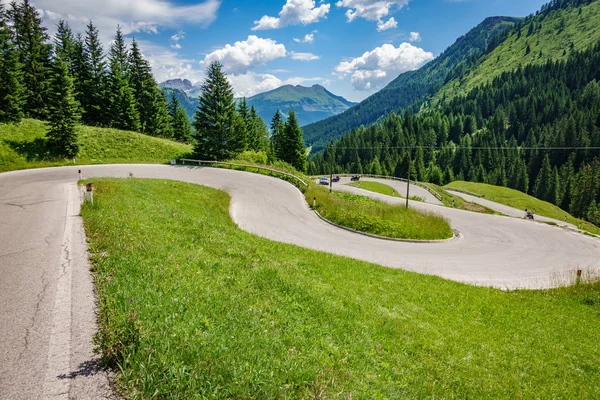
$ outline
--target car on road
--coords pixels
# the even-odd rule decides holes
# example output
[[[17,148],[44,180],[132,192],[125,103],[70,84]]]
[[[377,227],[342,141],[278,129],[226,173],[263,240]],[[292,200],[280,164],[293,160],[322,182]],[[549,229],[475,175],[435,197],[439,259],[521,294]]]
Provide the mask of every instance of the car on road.
[[[359,181],[360,179],[360,175],[354,175],[351,177],[351,181]]]
[[[340,181],[340,177],[337,175],[332,178],[332,182],[338,182]]]
[[[329,185],[329,180],[325,177],[321,177],[319,181],[319,184],[324,185]]]

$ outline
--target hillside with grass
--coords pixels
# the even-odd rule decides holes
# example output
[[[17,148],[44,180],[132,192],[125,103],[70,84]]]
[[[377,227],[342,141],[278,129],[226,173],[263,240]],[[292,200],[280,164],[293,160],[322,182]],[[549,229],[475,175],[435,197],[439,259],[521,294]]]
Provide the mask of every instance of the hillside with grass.
[[[476,65],[465,73],[447,83],[434,97],[438,100],[444,98],[448,99],[461,95],[465,95],[474,88],[488,83],[505,72],[510,72],[527,65],[544,65],[547,61],[566,60],[571,52],[585,50],[596,44],[600,39],[600,1],[595,1],[578,7],[570,5],[548,10],[527,18],[519,23],[502,43],[488,54],[484,55]]]
[[[80,165],[87,164],[118,163],[166,163],[170,160],[187,156],[193,151],[190,145],[144,135],[139,133],[108,128],[81,126],[77,128],[80,150],[75,162]],[[26,119],[17,125],[11,124],[0,125],[0,172],[12,170],[54,166],[73,165],[73,159],[55,158],[47,147],[46,136],[47,124],[38,120]]]
[[[91,253],[99,304],[99,342],[104,364],[117,368],[117,387],[126,398],[593,398],[600,398],[599,349],[597,342],[600,285],[595,283],[542,291],[504,291],[461,284],[431,276],[396,270],[264,239],[240,230],[229,217],[229,197],[225,192],[175,181],[128,179],[95,179],[97,203],[84,205],[82,213]]]

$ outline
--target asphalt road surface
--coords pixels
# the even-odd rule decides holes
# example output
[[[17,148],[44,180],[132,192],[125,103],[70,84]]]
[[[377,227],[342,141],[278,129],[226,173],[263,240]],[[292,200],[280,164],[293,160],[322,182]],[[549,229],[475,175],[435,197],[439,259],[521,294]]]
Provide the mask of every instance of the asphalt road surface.
[[[236,171],[209,168],[150,165],[106,165],[100,166],[52,168],[1,173],[0,181],[0,399],[34,399],[101,398],[110,396],[109,378],[97,368],[90,341],[95,330],[94,297],[81,222],[78,212],[80,196],[76,186],[80,167],[84,177],[127,177],[130,172],[136,177],[174,179],[226,190],[231,196],[230,215],[242,229],[266,238],[402,269],[434,275],[470,284],[503,288],[544,288],[562,284],[573,277],[576,269],[600,271],[600,240],[568,230],[520,219],[479,214],[418,202],[410,202],[411,206],[445,215],[460,234],[456,240],[432,244],[399,242],[376,239],[337,228],[320,220],[309,208],[300,192],[293,186],[276,178]],[[391,202],[405,201],[345,186],[346,190],[352,190]]]

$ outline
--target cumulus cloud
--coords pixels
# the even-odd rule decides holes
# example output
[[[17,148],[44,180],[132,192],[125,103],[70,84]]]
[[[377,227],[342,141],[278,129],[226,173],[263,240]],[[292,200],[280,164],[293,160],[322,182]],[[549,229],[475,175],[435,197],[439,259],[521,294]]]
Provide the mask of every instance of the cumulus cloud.
[[[369,21],[377,21],[378,31],[381,31],[397,27],[397,23],[392,17],[385,22],[384,23],[383,18],[388,16],[392,8],[401,9],[407,5],[410,0],[340,0],[336,3],[336,7],[347,8],[345,15],[350,23],[357,18],[362,18]]]
[[[394,17],[391,17],[387,22],[379,21],[378,20],[377,29],[379,31],[383,31],[397,27],[397,21],[395,21]]]
[[[320,59],[320,56],[307,52],[291,52],[290,55],[293,60],[306,61],[311,61]]]
[[[143,55],[149,62],[156,80],[160,82],[170,79],[180,78],[189,80],[193,82],[197,82],[203,79],[204,73],[193,66],[197,65],[195,59],[182,58],[174,51],[164,47],[145,40],[138,40],[138,44]]]
[[[421,37],[419,32],[410,32],[409,42],[417,42],[421,41]]]
[[[314,34],[318,32],[319,31],[315,30],[310,33],[305,35],[304,38],[294,38],[293,40],[298,43],[313,43],[314,41]]]
[[[254,21],[255,26],[251,30],[261,30],[282,28],[286,26],[302,24],[306,25],[317,22],[322,18],[325,18],[330,9],[330,4],[322,4],[316,8],[315,0],[288,0],[279,13],[279,17],[274,17],[265,15],[260,20]]]
[[[246,72],[251,68],[255,66],[265,64],[268,62],[281,57],[285,57],[287,53],[284,44],[279,44],[274,40],[260,38],[254,35],[249,35],[246,41],[240,41],[236,42],[232,45],[227,44],[225,47],[214,51],[206,56],[201,64],[207,65],[214,61],[219,61],[224,67],[225,71],[237,74],[242,74]]]
[[[425,51],[408,43],[403,43],[396,48],[390,44],[385,44],[369,52],[365,52],[361,57],[339,63],[335,70],[340,78],[351,75],[351,82],[354,87],[359,90],[370,90],[383,87],[401,73],[404,72],[417,69],[426,62],[434,58],[433,54]]]

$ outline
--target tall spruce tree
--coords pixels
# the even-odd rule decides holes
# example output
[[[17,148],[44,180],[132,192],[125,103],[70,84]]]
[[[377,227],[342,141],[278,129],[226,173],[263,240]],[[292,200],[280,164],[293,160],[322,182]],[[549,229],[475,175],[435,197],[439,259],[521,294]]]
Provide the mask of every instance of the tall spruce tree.
[[[75,37],[73,44],[70,69],[72,78],[73,78],[75,91],[75,98],[81,106],[84,102],[85,92],[85,82],[89,80],[85,50],[85,44],[82,35],[78,33]]]
[[[111,46],[109,54],[110,69],[109,82],[110,125],[116,128],[134,131],[140,130],[140,119],[137,109],[133,90],[129,83],[129,78],[127,70],[127,62],[128,54],[120,26],[118,26],[114,41]]]
[[[254,106],[252,106],[250,111],[249,120],[249,124],[250,128],[248,129],[247,138],[247,145],[248,149],[258,152],[266,152],[267,148],[268,132],[267,128],[262,118],[258,115]]]
[[[14,33],[14,43],[18,55],[23,77],[25,108],[26,115],[34,118],[43,119],[47,117],[46,107],[48,94],[51,63],[51,46],[46,43],[49,38],[46,32],[46,28],[42,26],[42,20],[38,12],[29,0],[25,0],[20,3],[13,1],[8,14],[11,20]]]
[[[306,150],[302,135],[302,131],[299,125],[294,111],[290,110],[288,114],[288,118],[285,124],[283,138],[284,136],[283,145],[283,156],[282,160],[289,163],[298,170],[303,172],[306,171],[307,159]]]
[[[192,133],[192,129],[190,121],[187,114],[184,109],[180,104],[176,96],[175,92],[173,92],[171,98],[168,108],[169,114],[170,115],[173,132],[173,138],[178,141],[187,143],[191,142]]]
[[[23,116],[22,104],[23,106],[23,87],[21,83],[22,76],[18,59],[18,54],[15,50],[9,28],[7,22],[7,16],[2,3],[0,3],[0,123],[19,123]]]
[[[167,138],[173,138],[173,132],[171,123],[171,119],[168,112],[168,102],[164,93],[156,84],[153,78],[151,79],[154,84],[152,108],[152,113],[148,122],[147,129],[147,133],[153,136]]]
[[[270,127],[271,129],[271,141],[273,145],[275,158],[282,160],[284,153],[284,131],[285,125],[282,119],[281,113],[278,109],[272,118]]]
[[[236,121],[235,103],[233,96],[233,90],[223,70],[223,66],[218,62],[213,62],[207,67],[206,78],[202,85],[198,108],[195,114],[194,126],[196,131],[195,135],[196,143],[195,152],[200,158],[214,160],[224,160],[234,155],[238,144],[235,127]]]
[[[156,128],[156,124],[153,120],[157,104],[157,86],[152,74],[150,65],[143,57],[135,39],[133,39],[129,55],[128,64],[130,83],[133,89],[136,102],[136,107],[140,115],[141,131],[144,133],[150,133],[151,130]],[[161,136],[159,132],[152,133]]]
[[[67,64],[61,58],[57,58],[54,63],[53,76],[51,83],[48,108],[49,112],[49,128],[46,134],[48,148],[57,156],[68,157],[75,157],[78,152],[77,136],[75,129],[77,123],[79,119],[78,110],[79,106],[73,95],[74,88],[72,79],[69,75]]]
[[[57,31],[54,37],[54,50],[55,56],[60,58],[67,63],[69,70],[70,74],[72,74],[71,64],[74,52],[75,40],[72,31],[69,26],[64,20],[60,20],[56,26]]]
[[[107,84],[107,72],[104,52],[99,37],[98,29],[94,25],[91,20],[86,27],[85,41],[86,71],[85,81],[83,82],[81,99],[83,111],[83,122],[90,125],[107,125],[108,121],[107,111],[109,107]]]

